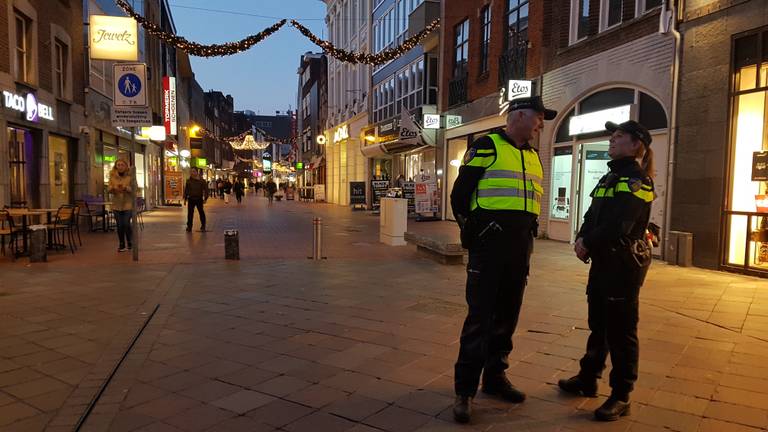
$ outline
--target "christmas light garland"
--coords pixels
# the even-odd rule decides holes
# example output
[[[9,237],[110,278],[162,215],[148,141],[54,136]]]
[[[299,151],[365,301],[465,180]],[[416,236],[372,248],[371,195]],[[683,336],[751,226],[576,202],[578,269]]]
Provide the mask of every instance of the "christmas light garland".
[[[286,20],[284,19],[273,25],[254,35],[249,36],[239,41],[220,44],[205,45],[187,40],[183,37],[169,33],[139,14],[124,0],[115,0],[117,5],[124,10],[126,14],[135,19],[149,34],[159,38],[162,42],[186,52],[190,55],[200,57],[217,57],[233,55],[245,51],[249,49],[277,31],[286,24]]]
[[[297,29],[306,37],[321,48],[329,55],[343,62],[354,64],[363,63],[363,64],[376,65],[384,64],[401,56],[412,49],[432,32],[439,27],[440,20],[436,19],[430,23],[427,27],[415,35],[407,39],[401,44],[396,47],[388,49],[376,54],[354,52],[350,52],[336,47],[329,41],[321,39],[314,35],[310,30],[299,23],[295,20],[291,20],[290,24]]]

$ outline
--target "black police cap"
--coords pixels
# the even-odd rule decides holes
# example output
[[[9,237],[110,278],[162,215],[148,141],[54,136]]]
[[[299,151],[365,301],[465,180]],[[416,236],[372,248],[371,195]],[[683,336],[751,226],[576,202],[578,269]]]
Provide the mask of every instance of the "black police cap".
[[[612,122],[606,122],[605,127],[608,131],[613,132],[620,130],[631,135],[645,144],[645,146],[651,146],[652,138],[646,127],[634,120],[629,120],[619,124]]]
[[[544,114],[545,120],[553,120],[557,115],[557,111],[546,109],[540,96],[532,96],[534,97],[521,98],[510,101],[509,112],[522,109],[530,109]]]

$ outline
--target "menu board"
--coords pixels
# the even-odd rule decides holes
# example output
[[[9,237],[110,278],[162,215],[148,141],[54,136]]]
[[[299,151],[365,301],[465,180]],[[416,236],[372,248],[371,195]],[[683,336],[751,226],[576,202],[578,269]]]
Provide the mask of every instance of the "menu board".
[[[372,189],[372,193],[373,201],[372,206],[374,209],[378,209],[380,205],[380,201],[382,197],[385,197],[391,183],[387,180],[371,180]]]
[[[403,182],[403,198],[408,200],[408,212],[411,213],[415,212],[415,182]]]
[[[751,177],[752,181],[764,181],[768,180],[768,152],[754,152],[753,154],[752,173]]]

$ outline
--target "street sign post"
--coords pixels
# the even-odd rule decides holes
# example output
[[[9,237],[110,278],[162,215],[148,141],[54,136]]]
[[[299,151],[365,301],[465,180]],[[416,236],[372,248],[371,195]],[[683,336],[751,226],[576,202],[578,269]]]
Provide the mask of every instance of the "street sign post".
[[[118,107],[143,107],[147,106],[146,78],[146,64],[142,63],[117,63],[113,66],[114,74],[114,87],[113,106]]]

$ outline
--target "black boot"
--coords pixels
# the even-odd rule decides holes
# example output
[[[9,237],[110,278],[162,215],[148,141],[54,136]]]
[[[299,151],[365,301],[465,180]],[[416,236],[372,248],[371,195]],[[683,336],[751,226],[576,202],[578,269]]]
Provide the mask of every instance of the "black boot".
[[[457,395],[454,402],[453,411],[454,420],[459,423],[468,423],[471,417],[472,411],[472,406],[471,406],[473,398],[468,396],[463,396]]]
[[[562,379],[558,381],[558,386],[564,391],[576,395],[582,395],[588,397],[597,397],[597,380],[593,379],[591,380],[582,378],[579,374],[568,379]]]
[[[514,403],[521,403],[526,399],[526,395],[511,384],[506,376],[503,373],[502,375],[486,378],[484,376],[482,391],[487,394],[497,396],[507,401]]]
[[[603,421],[616,421],[621,417],[630,415],[631,412],[629,400],[623,401],[616,397],[611,396],[594,412],[596,420]]]

